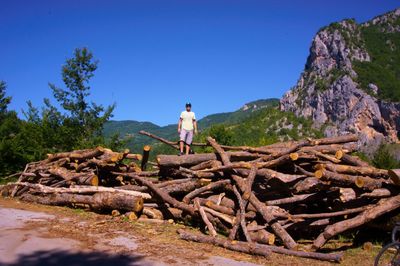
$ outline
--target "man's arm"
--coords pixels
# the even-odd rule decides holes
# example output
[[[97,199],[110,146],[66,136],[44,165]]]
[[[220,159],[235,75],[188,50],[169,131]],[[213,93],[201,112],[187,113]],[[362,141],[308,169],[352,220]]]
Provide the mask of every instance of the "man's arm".
[[[196,134],[198,134],[197,122],[194,118],[193,122],[195,133]]]
[[[180,118],[178,124],[178,133],[180,133],[182,124],[182,118]]]

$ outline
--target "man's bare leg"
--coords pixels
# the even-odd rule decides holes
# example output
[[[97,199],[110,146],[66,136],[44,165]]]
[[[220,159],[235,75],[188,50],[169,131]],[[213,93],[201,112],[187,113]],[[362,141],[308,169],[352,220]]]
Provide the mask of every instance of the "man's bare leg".
[[[188,155],[190,151],[190,145],[186,145],[186,155]]]
[[[183,141],[180,141],[180,153],[183,154],[184,146],[184,145]]]

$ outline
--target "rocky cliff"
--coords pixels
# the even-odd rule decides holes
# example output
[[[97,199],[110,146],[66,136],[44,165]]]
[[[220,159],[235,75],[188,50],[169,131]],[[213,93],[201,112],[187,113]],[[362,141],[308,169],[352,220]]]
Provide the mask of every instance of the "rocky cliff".
[[[343,134],[353,132],[361,132],[363,145],[368,143],[368,147],[375,146],[383,140],[398,142],[400,133],[400,8],[362,24],[358,24],[353,20],[345,20],[338,23],[334,23],[320,30],[313,39],[305,68],[296,85],[284,95],[280,102],[281,110],[294,112],[298,116],[312,118],[316,127],[324,127],[326,136]]]

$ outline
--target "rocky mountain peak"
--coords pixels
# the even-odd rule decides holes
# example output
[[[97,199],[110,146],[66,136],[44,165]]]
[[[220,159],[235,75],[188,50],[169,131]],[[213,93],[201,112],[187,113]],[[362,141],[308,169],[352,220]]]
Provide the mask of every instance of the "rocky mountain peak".
[[[284,95],[280,102],[281,110],[294,112],[298,116],[312,118],[316,127],[325,127],[325,134],[329,136],[343,134],[351,132],[358,132],[362,134],[364,143],[379,143],[383,140],[392,141],[398,141],[400,129],[400,104],[387,99],[381,99],[379,84],[371,83],[365,84],[363,68],[368,70],[367,74],[376,75],[374,67],[380,59],[374,59],[376,52],[370,48],[372,42],[379,38],[372,39],[380,32],[385,35],[386,41],[381,44],[387,46],[392,45],[385,56],[394,62],[400,52],[397,48],[398,33],[400,28],[400,8],[377,17],[370,21],[359,25],[354,20],[349,19],[333,23],[319,31],[314,38],[311,45],[305,68],[296,85]],[[397,90],[385,84],[385,95],[391,95],[391,89]],[[400,82],[398,76],[393,82]]]

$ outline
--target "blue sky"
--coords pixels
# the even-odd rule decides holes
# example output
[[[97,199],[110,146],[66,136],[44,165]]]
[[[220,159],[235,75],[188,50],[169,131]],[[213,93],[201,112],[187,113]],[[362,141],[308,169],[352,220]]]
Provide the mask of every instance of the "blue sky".
[[[19,111],[26,108],[26,101],[31,99],[36,106],[41,106],[44,97],[52,98],[48,82],[63,86],[61,79],[61,66],[77,47],[88,47],[99,61],[99,67],[92,81],[92,100],[105,105],[116,102],[117,106],[112,119],[149,121],[162,125],[176,122],[185,102],[190,101],[199,118],[212,113],[232,111],[253,100],[264,98],[279,97],[295,84],[304,66],[312,39],[319,28],[332,22],[347,18],[355,18],[359,23],[400,6],[400,1],[388,0],[340,0],[330,1],[312,0],[240,1],[200,0],[170,1],[166,0],[120,1],[82,0],[78,1],[0,0],[0,79],[8,83],[8,94],[14,98],[10,108]]]

